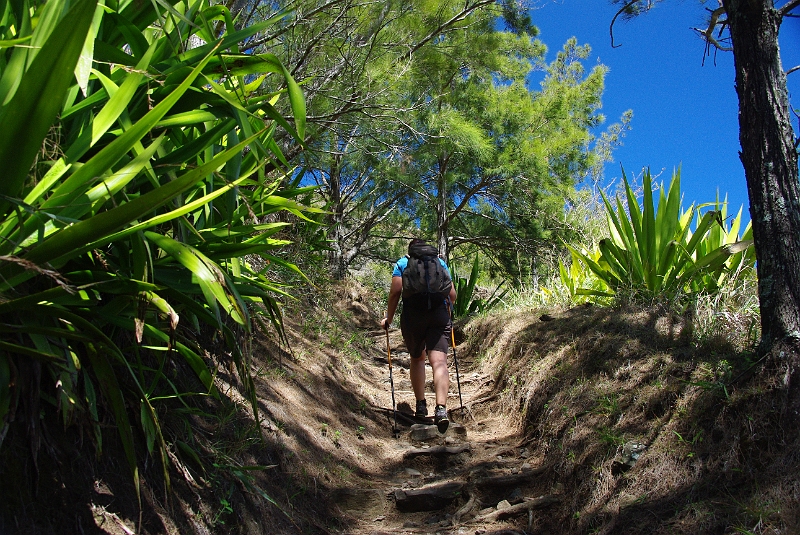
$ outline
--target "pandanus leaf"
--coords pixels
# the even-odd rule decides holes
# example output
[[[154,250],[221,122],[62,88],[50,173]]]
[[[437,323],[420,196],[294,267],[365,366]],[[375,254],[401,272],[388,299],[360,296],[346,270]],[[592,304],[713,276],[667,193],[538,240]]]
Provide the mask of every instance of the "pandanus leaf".
[[[26,197],[25,202],[32,204],[38,201],[45,193],[49,193],[53,187],[70,168],[72,164],[85,154],[113,125],[130,103],[143,80],[155,47],[150,47],[146,54],[131,73],[127,75],[122,85],[116,89],[101,110],[93,119],[91,128],[85,130],[77,140],[69,146],[64,157],[58,160]],[[94,94],[93,97],[99,97],[98,103],[108,96],[105,90]],[[86,99],[81,102],[85,103],[91,99]]]
[[[45,42],[27,70],[23,74],[16,90],[10,100],[6,94],[0,94],[0,166],[3,170],[4,178],[0,183],[0,195],[18,197],[31,165],[60,109],[62,100],[53,96],[64,94],[74,78],[74,70],[94,14],[96,0],[78,0],[61,20]],[[7,201],[0,200],[0,213],[4,213],[8,207]]]
[[[107,243],[120,236],[109,236],[114,231],[165,204],[212,171],[220,167],[231,157],[248,145],[248,139],[238,145],[221,153],[207,164],[189,171],[177,179],[117,207],[76,223],[52,235],[24,257],[26,261],[35,264],[49,263],[58,266],[70,258],[98,247],[100,243]],[[6,265],[0,267],[0,273],[8,274],[3,284],[14,285],[34,275],[30,272],[22,270],[15,265]],[[141,228],[130,228],[126,233],[135,232]]]
[[[249,329],[249,321],[245,306],[235,288],[223,270],[214,262],[194,248],[165,236],[147,230],[145,237],[156,244],[191,272],[194,276],[212,310],[216,310],[218,304],[238,323]]]

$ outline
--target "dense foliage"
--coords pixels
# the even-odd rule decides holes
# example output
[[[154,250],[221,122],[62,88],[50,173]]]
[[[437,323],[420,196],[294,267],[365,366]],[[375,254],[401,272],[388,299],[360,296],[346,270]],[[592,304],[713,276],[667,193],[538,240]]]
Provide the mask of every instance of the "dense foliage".
[[[562,233],[563,198],[573,196],[575,183],[597,172],[628,125],[629,114],[596,138],[596,129],[606,120],[599,111],[606,69],[602,65],[585,70],[589,47],[570,40],[548,60],[547,51],[528,15],[525,2],[421,0],[364,4],[356,1],[290,0],[267,4],[250,1],[235,4],[244,22],[272,17],[283,7],[295,8],[291,16],[280,21],[274,42],[258,43],[259,49],[274,53],[293,66],[293,74],[302,81],[308,104],[308,150],[301,155],[306,180],[320,186],[319,193],[328,211],[331,269],[339,278],[368,259],[394,260],[392,240],[426,236],[449,259],[456,248],[463,257],[480,250],[498,270],[521,280],[523,261]]]
[[[614,204],[603,194],[610,237],[601,239],[596,246],[568,246],[574,261],[569,271],[561,264],[561,280],[573,296],[624,297],[644,300],[663,299],[670,300],[701,293],[707,294],[730,289],[743,272],[754,276],[755,257],[752,245],[752,232],[749,223],[740,238],[741,210],[727,227],[727,206],[716,203],[715,209],[702,213],[693,203],[685,212],[681,207],[680,174],[675,172],[666,191],[663,185],[658,188],[658,203],[654,201],[652,180],[648,171],[643,176],[643,202],[640,206],[633,189],[624,177],[627,206],[618,196]]]
[[[291,168],[275,140],[277,131],[290,136],[295,147],[304,139],[305,105],[299,86],[276,56],[243,54],[241,46],[270,29],[272,20],[237,30],[227,9],[204,0],[173,2],[25,0],[3,4],[0,92],[0,161],[5,173],[0,189],[0,444],[11,428],[29,437],[35,455],[41,423],[39,411],[58,411],[64,424],[79,423],[92,429],[96,448],[102,450],[101,419],[112,413],[138,486],[133,426],[141,428],[149,450],[161,458],[167,483],[167,442],[184,440],[162,434],[159,415],[164,402],[184,404],[190,395],[216,396],[213,380],[217,364],[198,342],[202,332],[209,330],[223,342],[246,387],[250,376],[246,350],[238,334],[250,332],[255,316],[265,316],[280,328],[280,311],[276,298],[284,292],[271,274],[275,266],[296,270],[277,253],[286,243],[279,234],[289,223],[275,214],[288,211],[297,219],[318,211],[298,202],[306,191],[296,186]],[[196,379],[188,392],[176,369],[192,370]],[[292,116],[279,114],[274,105],[285,99]]]

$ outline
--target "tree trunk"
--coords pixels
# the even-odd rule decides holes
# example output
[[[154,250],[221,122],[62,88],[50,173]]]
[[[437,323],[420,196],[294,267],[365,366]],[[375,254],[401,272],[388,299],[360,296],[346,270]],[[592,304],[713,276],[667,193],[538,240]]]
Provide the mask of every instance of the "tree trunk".
[[[437,216],[437,244],[440,255],[444,258],[445,262],[449,264],[448,238],[448,229],[447,196],[448,194],[446,176],[447,168],[447,159],[440,158],[439,165],[438,183],[437,187],[438,191],[436,212]]]
[[[736,70],[736,89],[738,94],[741,150],[740,157],[745,170],[756,251],[762,334],[760,350],[771,357],[781,372],[789,403],[790,419],[797,419],[800,406],[800,210],[797,154],[790,119],[786,78],[781,66],[778,37],[781,20],[772,0],[722,0],[728,16]]]
[[[333,158],[330,168],[329,177],[330,204],[329,209],[331,213],[329,217],[329,232],[331,248],[330,251],[330,261],[333,268],[334,279],[341,280],[346,276],[348,264],[345,257],[345,251],[346,247],[343,241],[343,227],[345,223],[344,212],[344,202],[342,198],[341,169],[342,156],[337,156]]]

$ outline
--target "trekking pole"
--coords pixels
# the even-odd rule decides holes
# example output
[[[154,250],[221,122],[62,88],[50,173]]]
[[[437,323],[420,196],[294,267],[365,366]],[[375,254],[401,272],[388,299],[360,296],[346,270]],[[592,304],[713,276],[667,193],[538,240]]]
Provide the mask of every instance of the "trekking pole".
[[[461,391],[459,370],[454,335],[453,313],[451,307],[451,338],[455,364],[457,379],[459,397],[461,413],[463,417],[463,403]]]
[[[394,418],[393,436],[397,438],[399,434],[397,427],[397,418],[395,400],[395,396],[393,380],[392,364],[391,355],[389,335],[388,321],[385,326],[385,330],[387,343],[387,355],[389,367],[390,375],[390,382],[392,402],[392,410]]]

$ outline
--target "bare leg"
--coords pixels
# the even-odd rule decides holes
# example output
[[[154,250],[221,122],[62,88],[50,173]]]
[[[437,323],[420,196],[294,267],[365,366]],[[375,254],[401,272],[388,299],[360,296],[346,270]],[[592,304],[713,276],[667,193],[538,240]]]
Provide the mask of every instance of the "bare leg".
[[[415,396],[416,400],[420,400],[425,399],[425,382],[426,378],[425,363],[426,352],[423,350],[421,357],[410,359],[410,378]]]
[[[447,396],[449,388],[449,374],[447,366],[447,358],[446,353],[436,350],[428,352],[429,360],[433,369],[433,375],[434,387],[436,398],[436,404],[445,406],[447,401]]]

